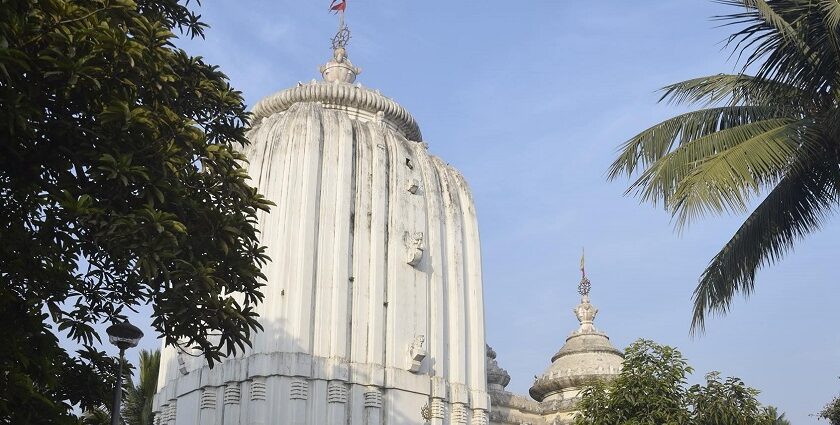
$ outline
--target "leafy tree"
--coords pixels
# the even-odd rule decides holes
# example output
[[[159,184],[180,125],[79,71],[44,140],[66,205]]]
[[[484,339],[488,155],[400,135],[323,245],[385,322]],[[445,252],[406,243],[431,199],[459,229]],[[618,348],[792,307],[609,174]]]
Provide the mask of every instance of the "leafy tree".
[[[599,384],[585,390],[578,406],[582,414],[575,422],[579,425],[603,425],[644,424],[681,425],[686,424],[689,416],[686,382],[686,376],[693,371],[679,351],[673,348],[657,344],[649,340],[637,340],[626,349],[622,370],[618,377],[608,384]]]
[[[253,307],[263,298],[261,266],[267,261],[255,227],[258,211],[271,205],[249,185],[239,148],[247,143],[244,133],[248,118],[241,96],[218,69],[174,46],[173,30],[190,37],[202,36],[205,26],[194,12],[176,0],[1,0],[0,17],[0,217],[0,334],[5,338],[0,348],[0,423],[75,423],[73,405],[86,412],[109,403],[116,362],[104,354],[93,325],[124,319],[124,312],[145,304],[153,305],[153,326],[166,343],[198,348],[211,365],[245,346],[251,333],[259,329]],[[81,349],[73,354],[59,346],[58,334],[80,343]]]
[[[756,399],[758,391],[748,387],[739,378],[728,378],[721,380],[717,372],[708,373],[705,385],[687,386],[686,378],[693,370],[678,350],[646,340],[638,340],[627,348],[621,373],[609,383],[600,383],[584,390],[578,405],[580,413],[574,421],[577,425],[772,425],[776,417],[775,410],[763,408]]]
[[[762,407],[756,398],[759,392],[753,388],[747,387],[739,378],[729,377],[722,381],[718,372],[712,372],[706,375],[706,386],[694,385],[689,390],[688,397],[689,403],[692,407],[692,425],[770,425],[775,418],[770,417],[769,410]]]
[[[831,425],[840,425],[840,397],[836,397],[825,406],[819,414],[819,418],[828,420]]]
[[[126,384],[126,395],[122,414],[124,422],[128,425],[152,425],[153,421],[152,404],[154,395],[157,389],[158,378],[161,355],[159,351],[150,352],[143,349],[140,354],[138,384],[136,385],[130,381]]]
[[[756,270],[780,260],[801,238],[819,229],[832,209],[840,202],[840,60],[840,3],[833,0],[717,0],[724,4],[739,7],[739,11],[719,18],[725,23],[743,27],[727,39],[743,66],[740,73],[711,75],[666,86],[661,100],[702,107],[652,126],[627,141],[609,171],[610,178],[637,176],[627,191],[671,211],[679,228],[708,214],[747,212],[751,201],[761,193],[768,193],[704,270],[694,294],[693,330],[703,329],[707,312],[726,313],[735,293],[750,294],[754,289]],[[747,69],[756,69],[755,75],[747,75]]]

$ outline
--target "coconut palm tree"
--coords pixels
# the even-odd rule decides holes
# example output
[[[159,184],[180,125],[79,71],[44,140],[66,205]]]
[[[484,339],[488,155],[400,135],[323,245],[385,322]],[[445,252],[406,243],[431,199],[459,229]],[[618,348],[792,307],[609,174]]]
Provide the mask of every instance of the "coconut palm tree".
[[[840,201],[840,8],[839,0],[716,0],[739,10],[717,18],[737,28],[727,41],[741,67],[740,73],[711,75],[665,86],[661,100],[699,108],[652,126],[625,142],[609,171],[610,180],[624,175],[635,179],[627,190],[646,201],[663,206],[673,215],[678,229],[708,214],[749,213],[742,225],[709,263],[694,292],[692,331],[703,330],[707,313],[726,313],[736,292],[747,296],[754,290],[756,270],[778,261],[804,237],[818,229]],[[750,212],[755,197],[765,196]]]
[[[768,425],[791,425],[791,422],[785,417],[785,413],[780,414],[775,406],[767,406],[767,415],[770,421]]]
[[[88,410],[82,413],[79,419],[79,425],[109,425],[111,422],[111,417],[110,413],[107,408],[103,407]]]
[[[153,397],[157,388],[157,383],[160,364],[160,351],[156,350],[152,352],[145,350],[140,351],[138,384],[135,386],[133,382],[129,381],[126,385],[125,400],[122,414],[123,420],[126,425],[153,425],[152,405]]]

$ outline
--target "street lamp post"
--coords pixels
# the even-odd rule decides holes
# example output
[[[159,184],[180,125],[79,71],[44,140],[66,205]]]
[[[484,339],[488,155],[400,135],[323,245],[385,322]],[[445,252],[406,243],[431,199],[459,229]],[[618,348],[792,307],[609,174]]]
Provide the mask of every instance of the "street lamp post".
[[[119,348],[120,358],[116,384],[114,391],[114,397],[112,409],[111,422],[112,425],[119,425],[121,397],[122,395],[122,373],[124,361],[124,353],[127,348],[135,347],[143,336],[143,332],[138,328],[127,321],[119,323],[115,323],[106,329],[110,342]]]

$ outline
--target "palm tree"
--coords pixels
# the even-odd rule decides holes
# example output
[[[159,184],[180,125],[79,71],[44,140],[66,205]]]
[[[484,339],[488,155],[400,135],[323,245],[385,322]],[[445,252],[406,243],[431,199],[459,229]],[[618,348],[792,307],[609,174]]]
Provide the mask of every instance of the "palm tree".
[[[129,381],[126,385],[125,401],[122,414],[125,425],[153,425],[152,405],[153,397],[157,388],[157,383],[160,364],[160,351],[156,350],[152,352],[145,350],[141,350],[140,354],[139,369],[139,383],[135,386],[133,382]]]
[[[737,12],[716,18],[739,28],[727,40],[742,67],[740,73],[714,75],[688,80],[665,87],[661,101],[692,105],[700,109],[671,118],[643,131],[625,143],[609,171],[609,179],[634,176],[635,180],[626,191],[665,208],[673,215],[678,230],[694,220],[710,214],[748,213],[751,201],[761,194],[766,194],[723,248],[714,256],[700,278],[693,295],[694,307],[691,331],[703,330],[707,313],[726,313],[735,294],[749,295],[754,289],[756,270],[779,261],[803,237],[819,229],[831,211],[840,201],[840,8],[839,0],[716,0],[723,4],[740,8]]]
[[[79,419],[79,425],[109,425],[111,422],[111,417],[110,413],[107,408],[103,407],[88,410],[82,413]]]
[[[779,414],[778,409],[773,406],[767,406],[767,415],[770,419],[769,425],[791,425],[791,422],[785,417],[785,413]]]

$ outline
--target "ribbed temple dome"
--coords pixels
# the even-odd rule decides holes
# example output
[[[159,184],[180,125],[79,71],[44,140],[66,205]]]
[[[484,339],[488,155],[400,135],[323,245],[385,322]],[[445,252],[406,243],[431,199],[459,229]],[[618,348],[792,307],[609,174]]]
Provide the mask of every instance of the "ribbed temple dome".
[[[409,112],[395,101],[381,94],[377,91],[347,83],[314,82],[302,85],[281,91],[258,102],[253,109],[253,122],[258,123],[263,119],[274,114],[288,110],[293,104],[305,102],[316,102],[326,109],[342,110],[354,118],[358,118],[368,121],[380,121],[398,131],[409,140],[418,142],[422,141],[422,136],[416,121]]]
[[[581,303],[573,310],[580,323],[580,327],[569,336],[563,346],[552,358],[552,363],[544,373],[538,377],[529,391],[531,396],[538,401],[563,400],[577,398],[582,387],[600,380],[608,380],[614,378],[620,371],[623,360],[623,353],[612,345],[608,336],[594,327],[593,322],[598,310],[590,301],[588,291],[582,295]]]
[[[410,113],[395,101],[383,95],[377,90],[368,89],[358,84],[351,84],[360,70],[352,65],[346,57],[346,53],[343,48],[335,51],[334,58],[320,68],[325,80],[303,84],[278,92],[259,101],[253,108],[253,122],[257,124],[264,118],[287,110],[296,103],[309,102],[319,103],[323,108],[343,111],[352,117],[366,121],[374,121],[382,123],[399,132],[408,140],[422,142],[422,137],[418,124]]]

